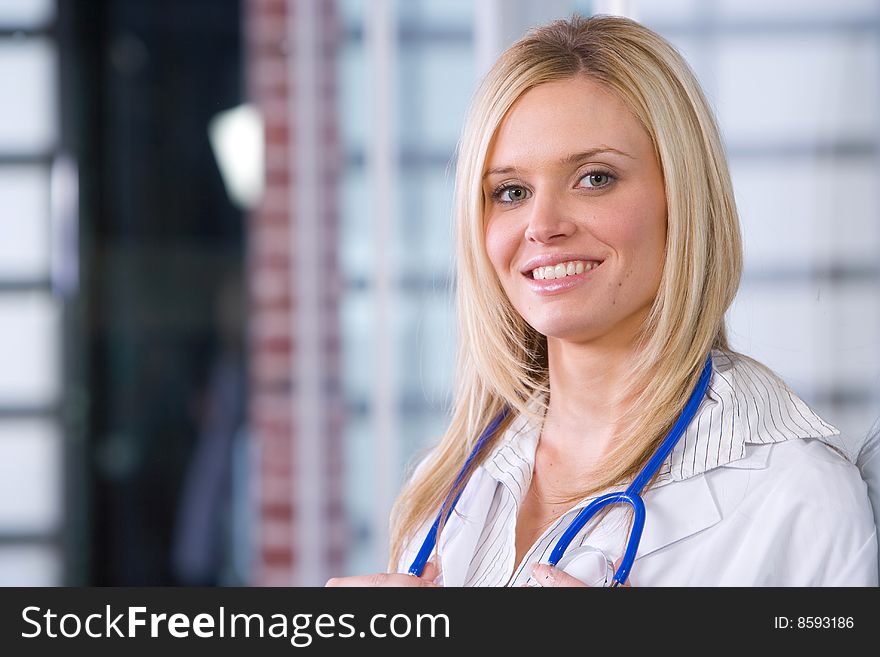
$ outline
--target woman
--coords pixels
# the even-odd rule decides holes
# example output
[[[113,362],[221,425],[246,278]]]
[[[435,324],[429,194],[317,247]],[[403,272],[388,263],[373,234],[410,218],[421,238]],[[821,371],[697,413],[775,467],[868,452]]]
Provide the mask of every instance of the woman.
[[[554,22],[529,34],[503,54],[480,87],[467,120],[459,150],[456,185],[459,338],[458,387],[451,425],[439,444],[418,468],[395,505],[389,574],[333,579],[327,585],[454,586],[575,586],[629,583],[639,585],[876,585],[877,543],[871,509],[858,470],[831,447],[838,432],[815,414],[765,367],[730,350],[723,319],[739,285],[742,255],[733,191],[716,123],[697,82],[681,56],[659,36],[630,20],[608,16]],[[620,564],[633,520],[627,506],[609,506],[574,533],[567,551],[595,557],[593,570],[547,565],[558,542],[583,507],[603,493],[624,489],[642,471],[649,480],[643,492],[646,519],[634,563]],[[656,472],[644,469],[693,396],[694,415],[681,421],[686,429]],[[425,539],[440,508],[436,543]],[[411,566],[420,553],[432,563]]]

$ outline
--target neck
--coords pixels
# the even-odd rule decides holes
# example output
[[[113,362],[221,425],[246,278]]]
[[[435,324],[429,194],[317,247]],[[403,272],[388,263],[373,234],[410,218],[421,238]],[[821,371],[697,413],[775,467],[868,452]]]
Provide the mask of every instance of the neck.
[[[580,344],[549,338],[548,343],[548,361],[551,393],[542,438],[545,448],[557,453],[572,456],[587,463],[598,463],[611,449],[620,424],[620,419],[630,407],[631,401],[622,394],[631,382],[632,368],[635,351],[632,345],[610,345]]]

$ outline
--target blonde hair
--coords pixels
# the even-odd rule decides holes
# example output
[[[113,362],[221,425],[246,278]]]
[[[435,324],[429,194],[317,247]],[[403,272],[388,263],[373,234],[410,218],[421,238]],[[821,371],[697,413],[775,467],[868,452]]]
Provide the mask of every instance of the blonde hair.
[[[719,132],[710,108],[690,68],[675,48],[657,34],[629,19],[608,16],[574,17],[539,27],[506,50],[485,77],[475,95],[459,142],[455,195],[458,343],[452,422],[426,464],[403,489],[392,511],[390,570],[396,570],[405,544],[442,507],[448,516],[447,504],[466,483],[467,477],[452,491],[457,476],[482,432],[506,405],[513,411],[473,461],[470,471],[487,455],[517,412],[539,422],[543,414],[527,408],[529,399],[536,395],[544,413],[549,392],[546,338],[526,323],[510,303],[486,254],[482,179],[491,142],[509,109],[526,91],[540,84],[584,75],[618,94],[651,137],[663,175],[667,205],[667,232],[665,262],[657,294],[642,331],[633,368],[631,396],[635,401],[597,479],[574,500],[630,480],[646,462],[673,423],[695,385],[710,348],[729,350],[723,318],[738,289],[742,264],[742,248],[732,186]]]

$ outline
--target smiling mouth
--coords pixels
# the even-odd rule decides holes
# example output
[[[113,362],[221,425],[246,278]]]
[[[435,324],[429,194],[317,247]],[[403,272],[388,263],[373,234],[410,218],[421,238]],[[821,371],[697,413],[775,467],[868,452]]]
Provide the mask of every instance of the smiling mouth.
[[[539,267],[522,275],[535,280],[544,280],[561,279],[570,276],[575,276],[594,269],[600,265],[601,261],[593,261],[575,260],[552,265]]]

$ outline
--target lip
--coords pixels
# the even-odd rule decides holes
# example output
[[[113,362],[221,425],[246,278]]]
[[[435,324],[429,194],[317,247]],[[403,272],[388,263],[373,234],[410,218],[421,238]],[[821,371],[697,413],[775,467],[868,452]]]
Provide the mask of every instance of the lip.
[[[546,254],[535,257],[526,262],[520,270],[520,273],[530,276],[534,269],[539,267],[550,266],[572,261],[590,261],[602,263],[605,259],[584,254],[566,253],[558,253],[556,254]]]
[[[580,274],[571,275],[558,279],[533,279],[530,272],[522,274],[531,290],[537,294],[544,296],[549,296],[563,293],[577,286],[591,278],[594,272],[600,268],[604,261],[600,261],[600,264],[590,270],[586,270]]]

